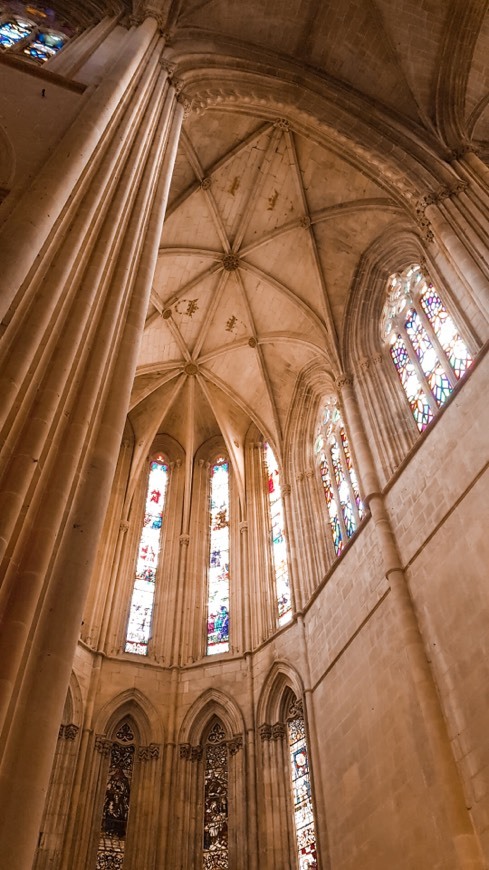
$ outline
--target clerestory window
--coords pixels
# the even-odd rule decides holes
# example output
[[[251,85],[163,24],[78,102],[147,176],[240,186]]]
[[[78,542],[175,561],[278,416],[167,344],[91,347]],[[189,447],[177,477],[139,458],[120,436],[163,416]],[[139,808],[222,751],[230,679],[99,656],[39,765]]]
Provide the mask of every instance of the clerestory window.
[[[382,338],[388,348],[418,429],[422,431],[427,427],[441,406],[445,403],[459,379],[464,375],[474,360],[454,321],[448,312],[436,288],[418,264],[412,264],[402,272],[391,275],[388,282],[386,299],[381,322]]]
[[[229,651],[229,570],[230,533],[229,528],[230,506],[229,462],[224,456],[219,456],[211,465],[210,476],[209,523],[210,528],[209,537],[207,616],[207,655]]]
[[[271,526],[271,541],[272,561],[276,592],[278,617],[279,625],[285,625],[292,617],[292,603],[289,576],[283,500],[279,469],[275,456],[269,444],[264,443],[264,459],[267,482],[270,528]]]
[[[0,5],[0,50],[42,64],[50,59],[62,49],[73,33],[72,28],[57,20],[52,9],[39,5],[15,4]]]

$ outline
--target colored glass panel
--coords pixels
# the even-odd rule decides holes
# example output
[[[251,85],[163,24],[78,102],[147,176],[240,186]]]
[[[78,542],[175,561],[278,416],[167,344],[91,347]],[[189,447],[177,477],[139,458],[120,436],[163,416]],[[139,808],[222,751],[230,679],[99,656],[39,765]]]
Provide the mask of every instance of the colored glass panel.
[[[146,497],[143,525],[138,552],[135,583],[133,589],[125,647],[125,651],[143,655],[148,653],[148,644],[151,634],[151,626],[154,601],[156,573],[158,565],[165,500],[169,468],[162,457],[158,457],[151,462]]]
[[[341,462],[340,449],[337,439],[333,436],[330,446],[330,452],[338,493],[348,539],[354,533],[356,526],[355,518],[352,504],[350,496],[350,488],[345,476]]]
[[[340,554],[344,544],[342,535],[340,522],[338,516],[338,508],[331,482],[331,477],[327,459],[323,451],[320,463],[320,470],[323,489],[329,514],[331,531],[332,529],[333,542],[336,554]]]
[[[283,503],[278,465],[269,444],[265,443],[264,448],[271,526],[272,556],[275,578],[279,625],[286,624],[292,618],[292,607],[288,569],[287,550],[285,536],[285,527]]]
[[[298,860],[299,870],[312,870],[317,867],[317,852],[309,767],[307,745],[304,719],[300,714],[287,722],[292,785],[292,796]]]
[[[210,552],[208,574],[208,609],[207,632],[207,655],[229,651],[229,463],[221,458],[214,463],[211,470],[210,499]]]
[[[1,24],[0,25],[0,47],[4,49],[10,48],[28,37],[35,28],[34,23],[18,18],[13,18]]]
[[[129,811],[131,783],[134,763],[135,746],[126,741],[135,739],[130,728],[127,724],[124,733],[119,738],[119,731],[116,736],[122,743],[114,742],[111,748],[109,769],[102,816],[101,832],[97,855],[96,870],[121,870],[123,865],[126,834]]]
[[[43,63],[55,55],[63,46],[67,39],[64,35],[48,32],[39,32],[23,50],[23,53],[39,63]]]
[[[220,723],[216,722],[209,733],[205,749],[204,798],[203,870],[228,870],[229,866],[228,845],[228,752],[225,740],[225,734]]]
[[[406,332],[411,342],[434,397],[439,407],[445,402],[452,390],[450,382],[431,342],[428,335],[421,322],[418,313],[412,308],[408,313],[405,323]]]
[[[361,519],[365,513],[363,504],[361,500],[357,477],[353,464],[348,439],[344,427],[340,427],[339,432],[342,446],[353,492],[359,516]]]
[[[417,426],[420,431],[424,430],[428,424],[434,417],[425,393],[420,382],[415,368],[409,357],[404,341],[399,335],[390,348],[392,358],[408,400]]]
[[[462,377],[466,372],[472,363],[473,359],[456,328],[455,324],[445,308],[439,296],[430,284],[427,289],[420,298],[420,302],[425,312],[457,378]]]

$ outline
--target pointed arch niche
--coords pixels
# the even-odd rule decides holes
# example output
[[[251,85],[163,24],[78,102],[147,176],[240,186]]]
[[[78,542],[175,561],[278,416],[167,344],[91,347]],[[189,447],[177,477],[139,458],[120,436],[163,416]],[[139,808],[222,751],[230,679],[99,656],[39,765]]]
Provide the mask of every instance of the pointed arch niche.
[[[300,679],[292,667],[283,662],[276,662],[273,667],[264,685],[257,710],[261,748],[259,791],[261,804],[259,816],[261,827],[260,840],[264,863],[266,856],[273,855],[272,866],[294,868],[294,870],[311,870],[318,867],[318,842],[315,815],[315,799],[304,700],[304,690]]]
[[[83,765],[83,777],[79,807],[74,807],[75,829],[71,847],[72,870],[100,870],[136,866],[154,866],[158,845],[152,833],[157,828],[161,787],[164,737],[160,717],[146,697],[139,690],[128,690],[109,701],[94,719],[92,735],[87,744],[85,758],[80,760]]]
[[[168,857],[171,867],[178,862],[181,867],[227,870],[239,866],[248,866],[247,807],[245,768],[244,723],[242,713],[232,698],[222,692],[210,689],[206,691],[189,710],[180,730],[178,750],[178,768],[176,778],[178,789],[174,810],[177,830],[168,847],[174,852]]]

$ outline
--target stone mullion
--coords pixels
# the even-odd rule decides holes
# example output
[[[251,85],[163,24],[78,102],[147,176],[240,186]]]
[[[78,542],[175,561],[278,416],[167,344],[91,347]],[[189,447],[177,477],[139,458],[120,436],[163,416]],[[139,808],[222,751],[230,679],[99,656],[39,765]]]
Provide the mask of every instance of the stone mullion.
[[[296,512],[295,533],[296,539],[301,541],[299,550],[300,554],[300,571],[298,577],[298,587],[296,600],[297,610],[301,611],[313,592],[314,588],[313,578],[321,576],[317,570],[316,559],[318,544],[314,534],[308,489],[308,483],[305,473],[303,472],[296,475]]]
[[[250,548],[254,558],[252,601],[256,602],[255,617],[255,628],[254,647],[266,639],[276,628],[276,599],[272,596],[274,588],[272,585],[271,538],[268,497],[263,459],[263,443],[253,444],[251,451],[251,476],[249,492],[252,497],[252,506],[253,510],[255,546]],[[274,617],[272,624],[272,613]]]
[[[400,333],[410,360],[416,371],[419,380],[425,393],[430,408],[435,416],[439,407],[436,401],[432,390],[422,368],[421,364],[413,347],[409,336],[402,322],[396,325],[396,330]]]
[[[305,474],[311,513],[315,526],[315,533],[317,540],[321,542],[321,552],[325,553],[326,559],[321,559],[316,544],[314,548],[318,553],[316,558],[318,569],[316,577],[316,583],[320,583],[326,573],[337,558],[334,547],[329,514],[324,493],[324,489],[317,465],[316,468],[307,470]],[[314,592],[315,587],[310,591]]]
[[[453,389],[458,382],[453,370],[449,362],[446,354],[438,339],[431,323],[420,303],[416,307],[417,313],[427,334],[437,353],[437,356]]]
[[[186,582],[187,586],[188,616],[185,639],[182,645],[182,663],[187,664],[200,659],[206,655],[207,641],[208,591],[208,580],[210,517],[209,508],[210,486],[210,465],[203,459],[199,459],[195,464],[193,478],[192,508],[190,525],[191,533],[191,542]]]
[[[296,601],[297,597],[295,586],[297,574],[297,565],[296,550],[293,532],[293,524],[290,520],[290,514],[292,510],[290,501],[291,497],[291,485],[286,483],[281,486],[281,494],[283,510],[284,523],[284,527],[283,531],[285,539],[287,559],[287,566],[290,596],[291,612],[292,617],[297,609]]]
[[[396,539],[380,487],[370,448],[366,438],[351,378],[345,377],[338,382],[352,439],[355,444],[359,474],[366,503],[370,509],[396,614],[401,643],[410,669],[411,683],[420,712],[433,767],[433,774],[440,800],[443,802],[459,867],[465,870],[482,870],[483,863],[479,845],[466,804],[461,778],[454,758],[445,720],[433,673],[425,653],[424,643],[415,605],[409,587],[406,575],[401,563]]]
[[[6,526],[14,520],[30,481],[32,462],[25,463],[25,450],[32,456],[40,456],[37,487],[30,497],[29,509],[15,542],[17,563],[15,577],[6,574],[2,588],[3,595],[13,586],[8,605],[11,616],[17,624],[14,642],[9,643],[9,657],[2,656],[2,663],[13,671],[22,651],[24,633],[18,630],[19,623],[15,614],[20,607],[22,613],[21,624],[28,630],[30,623],[27,612],[33,616],[38,597],[42,592],[42,581],[51,557],[52,541],[56,539],[73,497],[71,489],[80,477],[79,467],[91,435],[90,427],[96,421],[106,374],[107,358],[114,358],[119,324],[121,299],[127,292],[127,282],[109,270],[99,290],[101,300],[97,303],[89,296],[97,290],[96,275],[101,278],[103,270],[103,254],[112,258],[112,247],[104,248],[104,235],[108,234],[110,242],[115,240],[115,229],[110,226],[100,236],[101,251],[96,248],[90,261],[94,269],[94,289],[87,289],[87,299],[82,292],[74,303],[69,322],[60,335],[53,329],[53,340],[58,340],[60,360],[64,360],[66,366],[48,366],[43,390],[37,385],[38,395],[32,407],[25,396],[26,409],[22,421],[27,418],[11,463],[4,478],[3,487],[15,494],[15,499],[9,498],[9,509],[4,515]],[[123,214],[128,205],[124,194],[113,199],[114,224],[123,219],[122,229],[128,226]],[[136,197],[135,185],[140,175],[139,168],[128,157],[127,178],[131,196]],[[130,146],[140,156],[144,139],[140,133],[137,143]],[[23,570],[29,578],[26,587],[19,579]],[[13,474],[16,482],[13,490],[8,480]],[[19,570],[22,558],[19,551],[24,551],[23,567]],[[69,376],[73,377],[72,386],[68,387]],[[58,373],[65,383],[58,382]],[[69,371],[74,363],[77,369]]]
[[[340,456],[340,461],[343,473],[348,486],[349,494],[355,521],[355,528],[358,528],[360,520],[354,492],[351,480],[350,472],[347,464],[343,444],[339,429],[338,427],[335,431],[337,443],[338,443]],[[350,442],[348,442],[350,447],[352,463],[354,460],[354,454]],[[345,428],[346,436],[348,440],[348,435]]]
[[[2,835],[7,855],[15,856],[20,870],[31,863],[40,820],[45,782],[48,778],[53,747],[53,721],[59,721],[77,640],[85,596],[98,538],[102,526],[126,416],[158,249],[171,172],[174,163],[183,110],[175,108],[174,89],[165,90],[166,74],[162,74],[158,83],[161,93],[156,95],[148,117],[153,119],[145,166],[136,173],[140,180],[131,211],[125,222],[126,234],[120,259],[113,273],[107,315],[113,307],[113,319],[105,322],[91,356],[81,388],[80,401],[71,425],[76,426],[79,413],[86,420],[83,391],[90,393],[95,373],[105,379],[93,418],[78,425],[88,434],[82,464],[57,552],[50,573],[45,605],[38,623],[11,727],[2,773],[2,787],[9,790],[9,810],[2,817]],[[44,759],[33,774],[28,751],[19,766],[19,742],[33,740],[39,757]],[[9,816],[17,817],[22,803],[24,826],[22,843],[13,834],[14,827]],[[115,328],[116,343],[107,345],[107,332]],[[16,767],[16,788],[12,794],[11,765]],[[112,357],[106,369],[99,359],[106,352]],[[44,710],[42,721],[31,715],[31,709]],[[29,783],[27,806],[23,783],[26,777]],[[65,449],[72,450],[69,438]],[[39,668],[44,678],[39,680]]]
[[[243,559],[243,546],[247,554],[247,530],[243,533],[243,526],[237,521],[240,514],[240,503],[237,483],[230,462],[229,485],[229,566],[229,615],[230,619],[229,638],[229,650],[233,653],[243,653],[246,648],[246,635],[249,623],[249,603],[244,569],[247,559],[247,555]]]
[[[337,507],[337,515],[340,526],[343,544],[344,547],[349,539],[345,524],[344,516],[334,469],[330,449],[329,440],[325,438],[326,444],[325,454],[328,466],[330,478],[330,481]]]
[[[181,504],[181,462],[169,462],[168,477],[162,527],[161,544],[156,577],[156,585],[150,647],[150,654],[159,663],[165,663],[169,661],[171,652],[170,648],[171,628],[174,616],[174,610],[172,594],[174,576],[176,575],[178,555],[177,531],[178,513],[177,505]]]
[[[249,526],[247,520],[239,523],[240,565],[239,579],[242,590],[241,594],[243,603],[242,613],[240,622],[243,642],[242,649],[245,655],[251,651],[253,647],[252,626],[251,584],[250,579],[251,572],[250,565],[249,542]]]

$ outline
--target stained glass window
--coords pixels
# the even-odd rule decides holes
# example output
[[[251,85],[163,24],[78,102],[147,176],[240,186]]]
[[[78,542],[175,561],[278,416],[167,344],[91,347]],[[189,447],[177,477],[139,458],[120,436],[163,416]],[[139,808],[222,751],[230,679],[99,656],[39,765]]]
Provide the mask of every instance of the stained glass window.
[[[121,870],[123,865],[128,817],[129,813],[130,795],[135,753],[134,736],[130,724],[126,722],[118,729],[110,751],[110,762],[102,816],[101,831],[97,855],[96,870]]]
[[[323,407],[316,435],[315,452],[320,472],[323,490],[327,506],[335,551],[337,555],[342,551],[346,542],[355,532],[364,514],[364,508],[361,500],[357,478],[352,459],[350,447],[340,410],[334,397],[330,397]]]
[[[442,406],[450,395],[457,380],[464,375],[472,363],[473,359],[433,284],[417,264],[413,264],[403,272],[394,274],[390,277],[382,318],[382,334],[384,341],[389,343],[390,354],[411,408],[418,430],[423,431],[432,419],[437,408]]]
[[[144,520],[139,544],[136,568],[136,573],[131,602],[125,647],[125,651],[143,655],[147,655],[150,636],[154,601],[156,574],[158,565],[168,476],[168,465],[162,456],[158,456],[151,461],[146,496]]]
[[[4,5],[0,8],[0,49],[20,54],[25,57],[38,63],[43,63],[55,55],[75,32],[66,21],[60,21],[52,9],[48,7],[36,6],[17,2]]]
[[[210,496],[210,547],[208,576],[207,655],[229,651],[229,462],[221,456],[211,465]]]
[[[267,481],[271,529],[272,556],[276,589],[279,625],[285,625],[292,618],[292,605],[289,579],[283,502],[278,465],[269,443],[264,443],[264,453]]]
[[[299,870],[312,870],[317,867],[317,851],[314,819],[305,724],[301,704],[295,700],[290,706],[287,722],[294,820],[298,861]]]
[[[205,747],[204,798],[203,870],[228,870],[229,866],[228,839],[228,751],[225,739],[226,735],[220,723],[216,722],[209,732]]]

